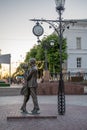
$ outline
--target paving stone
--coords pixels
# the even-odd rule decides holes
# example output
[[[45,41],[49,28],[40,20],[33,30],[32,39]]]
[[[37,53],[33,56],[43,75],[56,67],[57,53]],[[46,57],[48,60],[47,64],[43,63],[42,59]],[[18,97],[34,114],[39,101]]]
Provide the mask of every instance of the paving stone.
[[[16,104],[18,103],[12,104],[0,105],[0,130],[87,130],[87,104],[85,107],[84,104],[80,104],[79,106],[78,102],[76,106],[76,97],[74,96],[73,98],[75,99],[75,103],[74,105],[72,104],[66,104],[66,111],[65,115],[62,116],[57,113],[57,105],[55,104],[43,103],[41,104],[40,102],[40,114],[46,115],[48,114],[57,115],[57,118],[25,118],[17,119],[7,120],[7,118],[11,113],[15,113],[13,115],[16,113],[17,115],[15,116],[20,116],[20,110],[21,104]],[[33,107],[31,102],[30,105],[28,102],[27,109],[29,111],[31,111]],[[72,103],[71,98],[67,99],[71,101],[71,103]],[[85,103],[86,105],[86,101],[85,99]],[[83,97],[81,97],[82,100],[83,98]],[[86,96],[84,97],[86,99]],[[80,101],[80,97],[79,99]],[[10,100],[9,101],[10,103]]]

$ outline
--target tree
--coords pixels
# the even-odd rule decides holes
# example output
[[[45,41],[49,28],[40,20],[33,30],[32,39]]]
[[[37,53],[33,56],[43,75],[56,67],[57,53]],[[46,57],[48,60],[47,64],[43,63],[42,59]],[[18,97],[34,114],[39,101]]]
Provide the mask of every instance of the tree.
[[[52,34],[48,36],[43,38],[41,41],[41,42],[39,45],[35,45],[27,54],[25,60],[25,62],[27,62],[30,60],[28,59],[32,57],[36,58],[37,61],[45,61],[45,46],[47,50],[47,59],[49,66],[49,71],[52,72],[59,72],[60,68],[60,51],[59,46],[60,48],[59,42],[59,38],[56,34]],[[67,46],[66,39],[63,38],[62,51],[62,62],[67,59],[67,54],[66,50]],[[52,47],[50,44],[51,41],[54,41],[54,45]]]
[[[42,72],[45,67],[44,68],[45,58],[45,49],[47,49],[47,54],[48,68],[50,72],[54,73],[58,73],[60,70],[60,51],[59,38],[56,34],[52,34],[48,36],[43,38],[41,41],[38,45],[34,45],[33,48],[31,48],[29,52],[27,52],[24,63],[28,63],[30,58],[32,57],[36,58],[36,62],[38,69],[39,74],[42,76]],[[66,53],[67,45],[66,40],[64,37],[62,43],[62,62],[63,64],[65,59],[66,61],[67,57],[67,51]],[[21,69],[21,63],[14,74],[15,75],[22,75],[23,71],[22,67]],[[52,47],[50,44],[51,41],[54,41],[54,45]]]
[[[52,34],[52,35],[47,36],[49,37],[43,38],[41,43],[42,47],[45,46],[46,46],[47,50],[47,59],[49,64],[49,68],[50,72],[59,72],[60,68],[60,51],[59,38],[56,34]],[[65,62],[63,61],[67,59],[67,55],[66,51],[67,45],[66,47],[67,43],[66,45],[66,39],[63,38],[62,51],[62,62]],[[51,41],[54,41],[54,45],[52,47],[50,44]]]

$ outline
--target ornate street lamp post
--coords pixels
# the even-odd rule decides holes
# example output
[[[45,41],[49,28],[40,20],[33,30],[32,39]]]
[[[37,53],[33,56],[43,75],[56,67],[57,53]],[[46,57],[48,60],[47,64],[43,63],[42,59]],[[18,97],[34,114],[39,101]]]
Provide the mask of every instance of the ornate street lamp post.
[[[45,61],[44,59],[45,62],[44,63],[45,67],[43,72],[44,82],[49,82],[50,76],[49,70],[48,67],[49,63],[48,62],[47,55],[48,49],[50,49],[53,45],[54,47],[54,40],[51,40],[47,41],[45,36],[43,39],[43,44],[42,44],[44,51]]]
[[[61,16],[63,11],[64,11],[64,8],[65,0],[55,0],[56,6],[56,10],[59,14],[59,38],[60,52],[60,77],[59,81],[58,96],[58,111],[60,115],[64,115],[65,111],[65,98],[64,83],[63,79],[62,66],[62,45],[63,41],[62,43],[63,36],[62,31],[62,20]]]
[[[44,22],[48,23],[51,27],[53,27],[59,38],[59,42],[60,48],[59,46],[60,54],[60,75],[58,89],[58,111],[59,115],[64,115],[65,113],[65,96],[64,83],[62,69],[62,62],[63,64],[62,55],[62,51],[63,37],[63,33],[66,28],[69,28],[68,24],[69,26],[69,24],[73,24],[77,22],[78,21],[72,20],[62,20],[62,17],[61,17],[64,10],[65,0],[55,0],[56,6],[56,10],[59,15],[59,19],[57,20],[53,20],[37,19],[31,19],[29,20],[38,22],[36,24],[40,22],[42,22],[40,23]],[[39,25],[35,25],[33,29],[34,32],[33,33],[38,37],[42,35],[43,33],[43,29],[41,25],[38,27],[37,26]]]
[[[45,57],[45,71],[48,71],[48,65],[47,54],[47,50],[53,46],[54,46],[54,40],[50,40],[48,43],[45,39],[45,38],[44,36],[44,41],[43,45]]]
[[[40,19],[42,20],[38,19],[31,19],[31,21],[35,21],[37,22],[35,26],[33,28],[33,32],[35,36],[36,34],[37,38],[43,34],[43,27],[39,24],[40,20],[41,22],[45,22],[51,25],[57,33],[59,37],[60,52],[60,76],[58,90],[58,112],[60,115],[64,115],[65,113],[65,99],[64,84],[62,70],[62,40],[63,36],[61,35],[63,35],[63,31],[62,22],[65,22],[61,20],[63,19],[61,17],[63,10],[64,12],[64,8],[65,0],[55,0],[56,6],[56,10],[59,14],[59,19],[57,20],[50,20]],[[58,27],[56,26],[57,23]],[[46,68],[47,70],[47,65]],[[54,24],[55,22],[56,24]],[[65,26],[64,27],[65,29]]]

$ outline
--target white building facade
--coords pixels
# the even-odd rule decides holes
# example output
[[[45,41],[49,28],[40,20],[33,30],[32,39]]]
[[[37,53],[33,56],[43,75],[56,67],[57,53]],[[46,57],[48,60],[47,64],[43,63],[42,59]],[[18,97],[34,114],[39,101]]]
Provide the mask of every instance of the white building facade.
[[[67,61],[67,66],[66,68],[67,72],[72,72],[79,73],[77,72],[83,73],[87,73],[87,20],[77,20],[77,24],[76,22],[73,27],[73,25],[70,25],[70,28],[65,30],[64,34],[63,35],[67,40],[67,52],[68,56]]]

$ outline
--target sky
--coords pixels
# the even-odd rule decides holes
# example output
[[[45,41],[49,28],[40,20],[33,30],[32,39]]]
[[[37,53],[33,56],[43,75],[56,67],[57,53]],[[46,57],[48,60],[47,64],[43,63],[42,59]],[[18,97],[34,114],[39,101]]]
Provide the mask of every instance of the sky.
[[[53,20],[58,18],[58,15],[55,9],[56,5],[54,0],[0,0],[0,45],[1,53],[4,54],[11,54],[11,61],[14,62],[20,61],[24,59],[27,52],[36,44],[37,44],[37,37],[32,33],[32,29],[35,24],[34,22],[30,21],[30,19],[35,18],[53,19]],[[65,0],[65,9],[62,17],[65,19],[87,19],[87,0]],[[49,29],[49,25],[45,24],[43,24],[44,29],[44,33],[42,37],[41,35],[41,39],[44,35],[48,35],[52,33],[54,31],[51,29]]]

